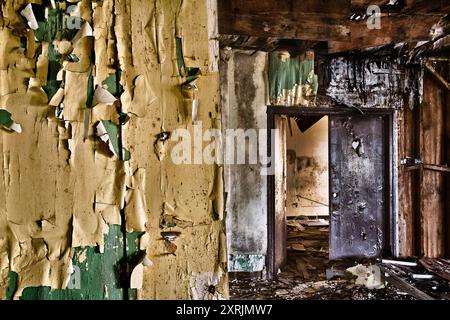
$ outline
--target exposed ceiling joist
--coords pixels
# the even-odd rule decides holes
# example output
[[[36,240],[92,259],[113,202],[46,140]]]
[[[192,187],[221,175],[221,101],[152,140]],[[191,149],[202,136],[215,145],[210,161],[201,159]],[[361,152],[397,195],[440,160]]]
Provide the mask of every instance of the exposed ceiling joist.
[[[382,6],[390,2],[388,1],[390,0],[351,0],[351,4],[352,10],[359,11],[364,11],[371,5],[377,5],[381,7]]]
[[[329,41],[329,52],[334,53],[358,49],[362,49],[371,47],[403,42],[423,41],[430,40],[430,29],[442,18],[439,16],[432,16],[424,15],[420,17],[407,15],[403,16],[387,16],[381,18],[381,29],[368,29],[365,22],[351,22],[350,26],[351,34],[351,42]]]
[[[347,51],[403,42],[409,42],[430,40],[430,29],[446,14],[450,13],[450,0],[439,0],[435,1],[423,0],[399,0],[395,1],[383,0],[280,0],[219,0],[219,33],[223,35],[235,35],[265,39],[293,39],[307,41],[328,41],[332,53]],[[369,5],[380,5],[382,12],[381,29],[368,29],[364,14],[358,21],[349,19],[358,10],[365,11]]]
[[[286,50],[295,56],[301,54],[310,49],[314,48],[314,50],[322,51],[322,52],[327,50],[327,46],[326,42],[317,42],[301,40],[270,38],[262,38],[250,36],[222,35],[219,35],[219,40],[221,47],[230,47],[236,49],[272,52],[276,50]]]
[[[303,14],[288,14],[280,13],[275,15],[266,13],[242,14],[236,14],[232,15],[223,13],[219,15],[219,33],[224,34],[232,34],[263,37],[267,38],[271,37],[307,40],[324,41],[329,40],[350,41],[350,28],[339,19],[334,19],[323,15]]]
[[[229,13],[238,14],[268,13],[273,14],[285,13],[318,14],[323,14],[339,16],[348,16],[351,11],[351,0],[345,0],[277,0],[219,0],[219,5]]]
[[[349,41],[349,29],[346,25],[346,21],[351,13],[351,0],[337,0],[333,1],[323,0],[219,0],[219,33],[223,34],[251,36],[266,38],[274,37],[278,38],[320,41],[332,40]]]
[[[450,13],[450,0],[431,0],[433,1],[427,0],[405,0],[405,12],[412,13],[434,13],[432,12],[441,13]]]

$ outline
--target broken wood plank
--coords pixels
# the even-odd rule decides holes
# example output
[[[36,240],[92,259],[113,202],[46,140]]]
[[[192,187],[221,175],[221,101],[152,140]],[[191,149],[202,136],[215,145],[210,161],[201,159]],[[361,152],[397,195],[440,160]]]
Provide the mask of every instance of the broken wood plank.
[[[440,165],[423,164],[423,168],[427,170],[429,170],[441,172],[450,172],[450,168],[446,166]]]
[[[405,280],[401,277],[397,275],[392,271],[386,268],[387,267],[380,266],[380,268],[383,272],[387,273],[389,277],[385,280],[387,281],[399,289],[409,294],[417,299],[422,300],[435,300],[435,299],[417,288],[412,285]]]
[[[305,262],[300,259],[297,259],[296,261],[296,265],[298,272],[300,272],[302,275],[304,280],[308,280],[310,279],[310,275],[306,267]]]
[[[421,258],[419,261],[422,266],[430,272],[447,281],[450,281],[450,262],[446,260],[442,259]]]
[[[422,169],[424,170],[428,170],[440,172],[446,172],[444,173],[450,172],[450,167],[449,167],[442,165],[423,164],[418,164],[420,165],[406,166],[405,169],[407,171],[418,170]]]

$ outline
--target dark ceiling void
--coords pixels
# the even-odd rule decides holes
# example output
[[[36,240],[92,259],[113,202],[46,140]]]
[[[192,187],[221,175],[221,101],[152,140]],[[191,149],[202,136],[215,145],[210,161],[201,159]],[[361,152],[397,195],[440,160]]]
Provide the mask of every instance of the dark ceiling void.
[[[308,117],[295,117],[294,119],[300,131],[303,133],[305,132],[315,124],[323,118],[323,116],[310,116]]]

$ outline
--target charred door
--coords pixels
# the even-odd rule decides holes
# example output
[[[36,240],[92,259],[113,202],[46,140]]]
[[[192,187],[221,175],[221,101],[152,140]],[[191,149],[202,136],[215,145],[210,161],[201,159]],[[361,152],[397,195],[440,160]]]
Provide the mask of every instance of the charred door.
[[[335,115],[330,117],[330,255],[330,259],[336,259],[349,257],[366,258],[380,257],[384,249],[386,216],[388,203],[386,197],[389,175],[386,164],[388,152],[386,131],[387,120],[384,116],[372,115],[359,115],[353,116]]]

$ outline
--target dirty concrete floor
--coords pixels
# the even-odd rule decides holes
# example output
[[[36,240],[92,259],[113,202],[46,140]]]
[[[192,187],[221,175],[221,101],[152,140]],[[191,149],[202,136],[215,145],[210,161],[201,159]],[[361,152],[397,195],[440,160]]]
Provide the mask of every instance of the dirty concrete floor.
[[[278,275],[277,280],[272,281],[252,279],[246,280],[231,280],[230,286],[231,299],[238,300],[345,300],[415,300],[412,296],[402,292],[388,283],[385,288],[369,290],[364,286],[355,285],[355,277],[344,270],[349,267],[356,265],[356,261],[340,261],[331,263],[328,259],[328,227],[315,227],[299,226],[295,224],[288,225],[287,244],[287,262]],[[327,280],[327,268],[329,275],[331,270],[340,275]]]

